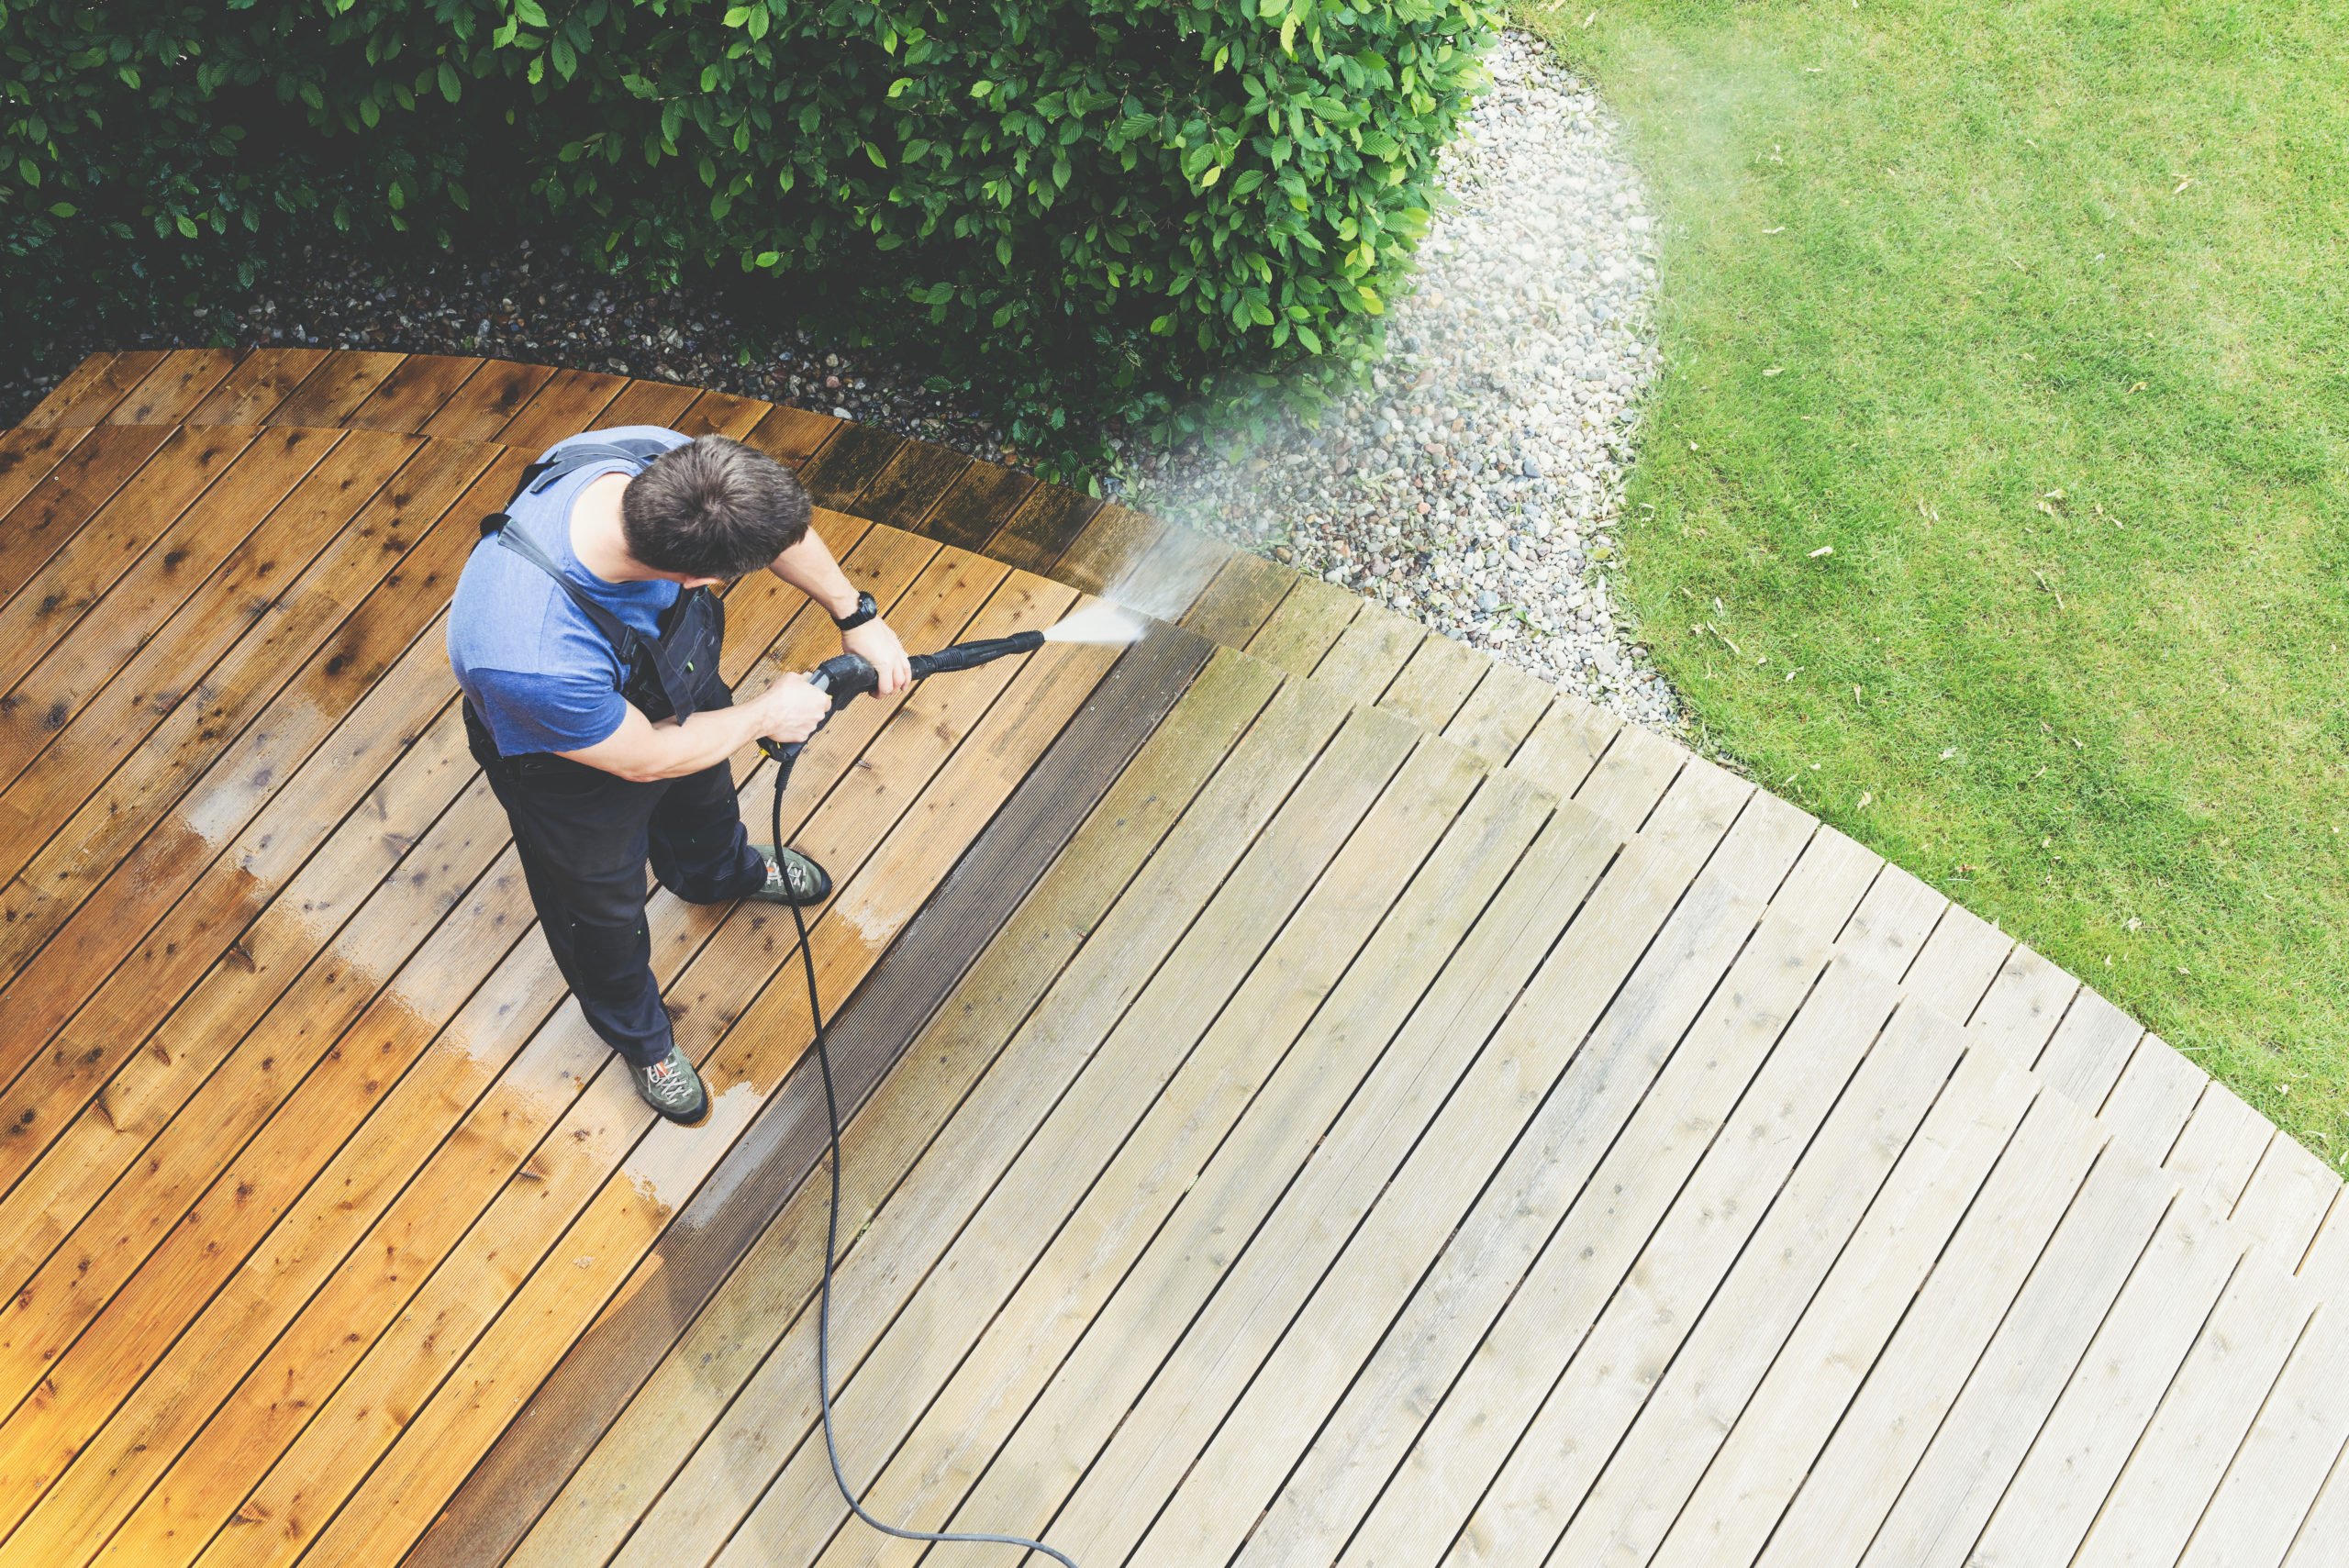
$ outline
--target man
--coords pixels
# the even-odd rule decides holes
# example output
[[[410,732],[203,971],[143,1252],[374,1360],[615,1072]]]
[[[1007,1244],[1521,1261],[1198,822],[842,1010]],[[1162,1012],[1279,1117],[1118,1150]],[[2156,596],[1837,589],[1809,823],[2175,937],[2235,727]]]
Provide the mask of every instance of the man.
[[[542,454],[505,511],[488,519],[456,586],[446,631],[473,752],[507,812],[542,932],[589,1025],[626,1060],[638,1092],[661,1116],[688,1123],[703,1117],[708,1098],[691,1061],[675,1044],[651,967],[644,870],[685,901],[816,904],[831,891],[824,869],[785,846],[750,844],[739,813],[729,758],[757,737],[802,741],[821,723],[829,701],[799,673],[787,674],[738,706],[718,673],[724,612],[714,589],[761,565],[815,601],[841,627],[842,647],[874,664],[885,695],[911,678],[903,646],[810,528],[811,503],[789,469],[739,441],[650,427],[618,427],[566,439]]]

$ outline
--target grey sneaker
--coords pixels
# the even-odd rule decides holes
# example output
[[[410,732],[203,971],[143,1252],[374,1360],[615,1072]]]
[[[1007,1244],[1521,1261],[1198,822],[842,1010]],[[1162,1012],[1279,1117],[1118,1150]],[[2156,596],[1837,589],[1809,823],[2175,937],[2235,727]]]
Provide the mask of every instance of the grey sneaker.
[[[773,846],[755,843],[752,847],[766,862],[767,879],[764,886],[745,895],[749,900],[806,906],[819,903],[830,895],[832,884],[828,873],[817,862],[786,846],[778,851]]]
[[[629,1063],[629,1072],[638,1094],[659,1114],[674,1121],[687,1123],[697,1121],[707,1110],[707,1094],[691,1061],[674,1042],[667,1058],[647,1068]]]

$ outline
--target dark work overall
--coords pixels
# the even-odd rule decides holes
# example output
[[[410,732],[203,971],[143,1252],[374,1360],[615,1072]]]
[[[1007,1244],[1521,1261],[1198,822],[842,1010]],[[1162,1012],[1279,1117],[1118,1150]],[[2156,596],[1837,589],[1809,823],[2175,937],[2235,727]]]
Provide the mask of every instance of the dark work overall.
[[[728,761],[680,778],[638,783],[548,751],[503,757],[469,699],[463,710],[471,749],[509,818],[520,862],[548,946],[592,1029],[633,1065],[661,1062],[671,1049],[671,1029],[651,966],[644,872],[648,858],[658,883],[686,902],[713,905],[736,899],[763,885],[766,862],[747,842]],[[648,640],[568,580],[546,550],[502,512],[484,520],[483,530],[548,573],[620,653],[625,698],[655,721],[730,706],[732,695],[719,675],[724,603],[709,588],[686,589],[658,619],[659,638]],[[658,448],[638,450],[635,443],[579,443],[525,473],[518,495],[586,463],[620,458],[640,469]]]

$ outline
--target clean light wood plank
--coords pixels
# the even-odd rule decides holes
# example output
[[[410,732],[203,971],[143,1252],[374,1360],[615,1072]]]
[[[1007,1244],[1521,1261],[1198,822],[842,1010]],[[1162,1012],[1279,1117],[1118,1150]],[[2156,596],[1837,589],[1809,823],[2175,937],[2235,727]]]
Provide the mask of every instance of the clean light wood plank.
[[[1331,683],[1361,705],[1376,704],[1428,635],[1418,623],[1365,600],[1314,670],[1315,678]]]
[[[2042,1112],[2033,1138],[2013,1141],[2036,1092],[2026,1076],[1984,1053],[1969,1051],[1918,1138],[1903,1151],[1880,1195],[1819,1287],[1799,1305],[1799,1316],[1750,1395],[1724,1405],[1735,1423],[1718,1440],[1694,1491],[1675,1507],[1655,1510],[1661,1539],[1648,1557],[1659,1568],[1710,1568],[1754,1561],[1868,1371],[1975,1201],[2019,1195],[2017,1187],[2046,1177],[2045,1154],[2064,1113]]]
[[[1823,933],[1840,930],[1872,886],[1883,863],[1882,859],[1828,825],[1821,824],[1784,881],[1771,895],[1773,906],[1798,918],[1817,922]]]
[[[2349,1310],[2329,1300],[2321,1307],[2273,1389],[2178,1561],[2179,1568],[2274,1568],[2283,1562],[2349,1439],[2349,1403],[2341,1398],[2344,1373],[2349,1373]]]
[[[236,351],[223,349],[182,349],[169,351],[159,365],[105,416],[105,422],[112,424],[172,424],[183,420],[234,369],[239,356]]]
[[[804,1060],[616,1297],[516,1416],[406,1560],[410,1568],[505,1559],[583,1462],[814,1167],[822,1151],[809,1097],[821,1093]],[[829,1030],[841,1100],[852,1121],[985,948],[1009,919],[1200,670],[1213,650],[1204,640],[1163,627],[1119,660],[1042,759]]]
[[[1902,982],[1911,994],[1961,1023],[1970,1018],[2000,972],[2014,942],[1995,926],[1954,903],[1947,905]]]
[[[1548,707],[1509,759],[1508,768],[1564,798],[1575,798],[1624,728],[1620,722],[1592,705],[1562,691],[1553,691]],[[1642,757],[1662,757],[1654,749],[1642,747]],[[1636,831],[1638,822],[1627,821],[1623,826]]]
[[[1180,526],[1171,525],[1162,530],[1147,550],[1107,581],[1104,595],[1137,613],[1180,625],[1233,551],[1220,541]],[[1079,582],[1078,573],[1090,568],[1076,559],[1082,541],[1054,569],[1065,581]]]
[[[166,354],[161,350],[133,350],[89,357],[62,381],[22,422],[27,426],[98,424],[129,392],[162,363]]]
[[[973,1273],[980,1294],[1007,1261],[957,1243],[974,1216],[1049,1202],[1032,1187],[1064,1168],[1074,1181],[1097,1146],[1140,1113],[1120,1108],[1154,1088],[1159,1074],[1120,1063],[1172,1030],[1178,1052],[1214,1016],[1386,779],[1349,779],[1342,765],[1315,765],[1348,717],[1334,695],[1300,684],[1286,686],[1009,1045],[941,1140],[924,1155],[896,1199],[894,1222],[871,1231],[845,1262],[836,1287],[840,1354],[836,1407],[854,1444],[876,1389],[919,1374],[922,1346],[884,1341],[892,1361],[863,1360],[905,1291],[935,1266]],[[770,1518],[795,1507],[823,1509],[830,1477],[802,1441],[814,1413],[804,1321],[788,1352],[775,1356],[707,1438],[617,1562],[656,1547],[663,1562],[715,1551],[733,1528],[740,1510],[710,1507],[702,1475]],[[1094,1111],[1095,1128],[1055,1110],[1068,1093]],[[757,1539],[814,1541],[754,1519],[750,1528]]]
[[[331,351],[291,394],[266,416],[266,423],[326,427],[340,425],[394,373],[406,356],[399,353],[338,350]]]
[[[1252,660],[1215,655],[934,1018],[870,1105],[844,1131],[842,1209],[851,1251],[861,1245],[873,1212],[949,1119],[1006,1040],[1054,984],[1095,926],[1129,927],[1141,911],[1120,903],[1126,890],[1272,696],[1277,677]],[[826,1196],[813,1183],[800,1189],[607,1437],[571,1477],[512,1559],[516,1564],[605,1561],[777,1342],[777,1327],[802,1312],[816,1284],[810,1251],[820,1244]]]
[[[2316,1308],[2314,1294],[2255,1251],[2245,1258],[2136,1446],[2074,1561],[2087,1568],[2176,1562]]]
[[[1636,725],[1620,727],[1605,751],[1573,795],[1577,801],[1636,831],[1671,784],[1682,773],[1717,774],[1719,787],[1751,795],[1752,786]],[[1552,712],[1575,700],[1562,693]]]
[[[1549,709],[1555,690],[1529,673],[1504,663],[1492,662],[1443,731],[1449,738],[1475,751],[1495,766],[1507,766]]]
[[[1916,1195],[1915,1173],[1921,1166],[1943,1180],[1954,1138],[1977,1106],[1988,1076],[1978,1056],[1967,1066],[1958,1034],[1925,1009],[1903,1006],[1871,1052],[1853,1093],[1831,1113],[1829,1133],[1815,1142],[1701,1314],[1611,1454],[1551,1557],[1564,1562],[1619,1565],[1647,1562],[1833,1263],[1865,1222],[1881,1228],[1904,1201],[1900,1189],[1887,1184],[1898,1162],[1918,1151],[1903,1177]],[[1995,1153],[1995,1146],[1980,1153],[1976,1181]],[[1375,1550],[1365,1537],[1356,1550]]]
[[[1553,804],[1521,783],[1501,777],[1480,789],[1234,1130],[1185,1194],[1175,1214],[1051,1379],[952,1517],[967,1529],[982,1518],[1041,1529],[1131,1410],[1170,1348],[1187,1357],[1226,1349],[1190,1330],[1201,1311],[1228,1314],[1242,1273],[1270,1263],[1303,1273],[1310,1265],[1258,1231],[1284,1228],[1292,1183],[1318,1187],[1321,1173],[1303,1169],[1326,1147],[1357,1144],[1418,1067],[1442,1073],[1426,1056],[1436,1035],[1466,1029],[1446,1003],[1467,995],[1457,966],[1471,965],[1498,940],[1486,908],[1525,900],[1508,880],[1527,873],[1546,888],[1562,844],[1584,836],[1575,831],[1538,838],[1552,824]],[[1156,1380],[1160,1395],[1171,1387],[1212,1403],[1210,1392],[1170,1366]],[[1559,825],[1587,829],[1591,820],[1570,806],[1559,813]],[[1226,1238],[1256,1234],[1244,1254]],[[1224,1363],[1208,1374],[1219,1380],[1238,1375]]]
[[[1352,621],[1364,601],[1336,585],[1317,578],[1300,576],[1244,648],[1252,656],[1294,673],[1309,673]]]
[[[2034,1071],[2050,1087],[2085,1106],[2104,1106],[2144,1033],[2143,1028],[2090,988],[2080,986],[2034,1064]],[[2167,1152],[2165,1147],[2140,1150],[2157,1161]]]
[[[876,1481],[873,1496],[895,1518],[942,1521],[1200,1175],[1208,1159],[1290,1050],[1323,999],[1341,982],[1475,784],[1474,761],[1439,740],[1413,746],[1408,726],[1388,717],[1357,712],[1326,753],[1321,767],[1341,769],[1377,799],[1202,1036],[1189,1024],[1170,1042],[1181,1061],[1076,1207],[1063,1219],[1058,1203],[1019,1204],[1017,1167],[996,1195],[1004,1205],[992,1216],[1019,1240],[997,1248],[984,1240],[985,1210],[958,1242],[1008,1254],[988,1272],[1019,1283],[999,1307],[978,1291],[968,1269],[933,1273],[929,1296],[952,1295],[929,1311],[918,1293],[902,1320],[920,1324],[915,1356],[948,1375]],[[862,1554],[874,1543],[853,1533],[819,1553],[811,1545],[825,1532],[782,1526],[765,1504],[718,1561],[781,1555],[785,1562],[838,1562]],[[958,1322],[985,1323],[985,1331],[964,1356],[941,1360],[939,1340]],[[885,1340],[858,1374],[863,1379],[909,1339],[904,1332]],[[1084,1113],[1083,1084],[1054,1121]],[[1410,755],[1390,780],[1382,767],[1405,751]],[[815,1517],[844,1516],[836,1502]],[[1166,1032],[1144,1023],[1143,1040]],[[859,1446],[873,1447],[870,1422]],[[1049,1121],[1037,1143],[1056,1136]]]
[[[2109,1142],[2046,1248],[1880,1526],[1874,1525],[1874,1507],[1861,1508],[1839,1528],[1845,1542],[1865,1542],[1862,1563],[1905,1568],[1960,1565],[2126,1283],[2140,1263],[2168,1209],[2176,1186],[2126,1146]]]
[[[2080,989],[2078,981],[2026,946],[2015,945],[1976,1009],[1965,1021],[1971,1037],[2006,1051],[2014,1060],[2027,1065],[2036,1063]]]
[[[1539,1562],[1548,1552],[1686,1329],[1734,1259],[1897,1006],[1891,988],[1846,963],[1830,972],[1828,943],[1782,917],[1765,920],[1520,1284],[1472,1359],[1390,1474],[1368,1478],[1384,1495],[1347,1500],[1313,1487],[1317,1507],[1327,1515],[1362,1514],[1357,1561],[1399,1562],[1453,1561]]]
[[[1686,840],[1628,851],[1573,928],[1584,936],[1553,948],[1484,1058],[1516,1082],[1454,1095],[1196,1464],[1155,1472],[1137,1493],[1139,1516],[1103,1523],[1116,1536],[1159,1519],[1139,1544],[1135,1562],[1192,1562],[1238,1550],[1268,1504],[1319,1490],[1305,1474],[1286,1488],[1280,1482],[1308,1447],[1375,1467],[1380,1452],[1398,1460],[1417,1423],[1399,1418],[1414,1387],[1450,1380],[1502,1307],[1556,1218],[1588,1176],[1751,931],[1761,902],[1735,887],[1755,874],[1776,880],[1798,851],[1809,828],[1791,809],[1742,814],[1698,879]],[[1725,814],[1729,802],[1716,797],[1697,813],[1708,827]],[[1522,1129],[1512,1140],[1495,1136],[1497,1113]]]
[[[2143,1035],[2113,1088],[2096,1113],[2103,1125],[2159,1163],[2165,1163],[2210,1081],[2205,1073],[2154,1036]]]
[[[1183,625],[1223,645],[1244,649],[1300,578],[1297,573],[1245,551],[1234,550],[1223,560],[1216,573],[1180,620]]]
[[[258,348],[245,354],[232,370],[185,418],[187,423],[260,424],[328,357],[328,351],[317,348]]]
[[[1837,938],[1839,946],[1891,980],[1903,979],[1950,904],[1944,896],[1899,867],[1887,863],[1866,898]]]
[[[2163,1166],[2190,1189],[2201,1192],[2222,1212],[2233,1212],[2272,1140],[2283,1135],[2222,1084],[2213,1081],[2206,1087]],[[2296,1252],[2282,1260],[2288,1268],[2298,1262]]]
[[[1427,633],[1408,663],[1379,699],[1382,706],[1400,713],[1431,733],[1444,734],[1493,662],[1463,644],[1436,633]],[[1448,737],[1465,744],[1458,736]]]
[[[2269,1143],[2232,1216],[2236,1226],[2255,1240],[2277,1248],[2278,1260],[2297,1264],[2343,1190],[2341,1176],[2294,1139],[2278,1131]]]
[[[1980,1568],[2009,1568],[2071,1558],[2243,1256],[2242,1242],[2209,1206],[2188,1198],[2175,1204],[2060,1396],[1965,1561]]]
[[[492,440],[529,405],[554,373],[551,367],[504,361],[489,361],[463,381],[417,428],[420,434],[451,439]]]

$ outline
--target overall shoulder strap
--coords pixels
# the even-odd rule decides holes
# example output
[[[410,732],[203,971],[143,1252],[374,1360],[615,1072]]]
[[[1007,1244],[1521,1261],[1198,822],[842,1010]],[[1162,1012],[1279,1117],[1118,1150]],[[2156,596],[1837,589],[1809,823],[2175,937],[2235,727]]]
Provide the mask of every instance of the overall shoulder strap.
[[[495,529],[498,544],[516,552],[548,574],[615,648],[625,666],[632,664],[640,640],[637,633],[610,610],[586,594],[562,572],[558,563],[526,529],[517,527]]]
[[[629,438],[616,441],[575,440],[558,446],[551,455],[525,468],[516,491],[503,510],[484,517],[480,530],[484,536],[502,531],[510,521],[510,509],[525,494],[588,465],[611,462],[624,462],[640,472],[668,447],[646,438]]]

